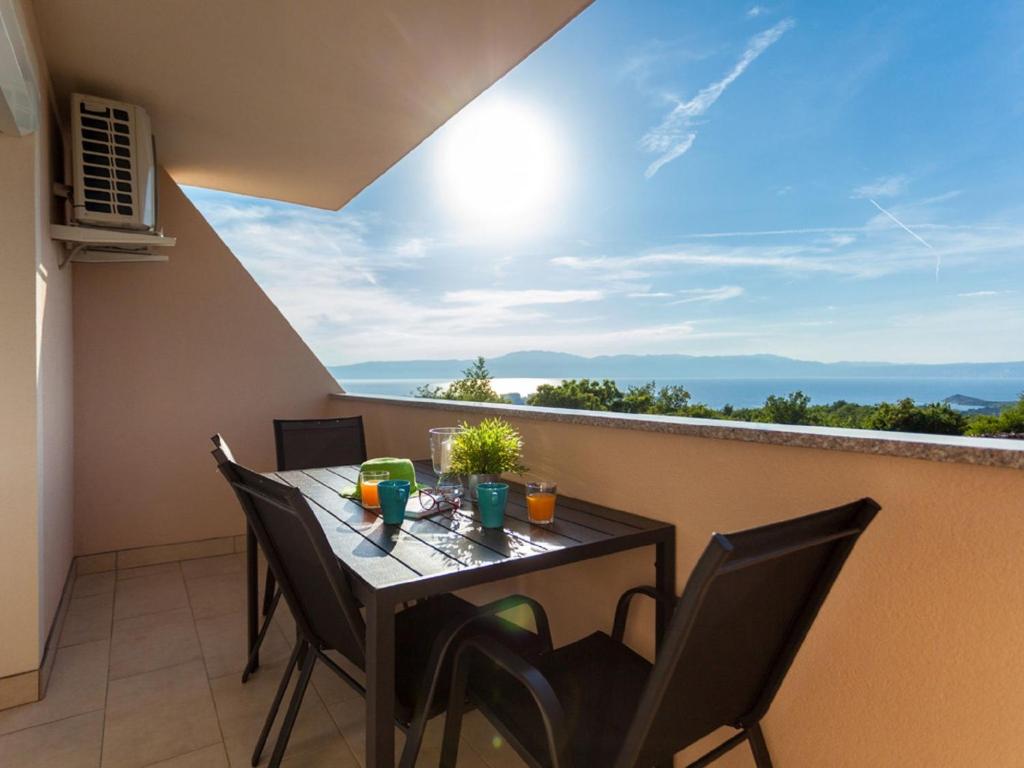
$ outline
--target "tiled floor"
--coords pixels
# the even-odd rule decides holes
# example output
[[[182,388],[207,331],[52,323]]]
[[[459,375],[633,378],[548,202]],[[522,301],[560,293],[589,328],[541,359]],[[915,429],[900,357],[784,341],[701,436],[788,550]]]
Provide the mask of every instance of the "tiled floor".
[[[45,700],[0,712],[0,765],[4,768],[156,768],[217,768],[249,766],[250,754],[292,645],[295,630],[283,602],[264,645],[261,670],[243,687],[239,676],[244,663],[243,576],[244,555],[239,554],[80,576],[75,583]],[[284,760],[284,766],[356,768],[363,765],[363,700],[320,664],[305,699]],[[465,768],[518,768],[523,765],[482,717],[474,713],[465,720],[459,765]],[[432,722],[418,765],[437,766],[443,717]],[[268,763],[269,747],[260,764]]]

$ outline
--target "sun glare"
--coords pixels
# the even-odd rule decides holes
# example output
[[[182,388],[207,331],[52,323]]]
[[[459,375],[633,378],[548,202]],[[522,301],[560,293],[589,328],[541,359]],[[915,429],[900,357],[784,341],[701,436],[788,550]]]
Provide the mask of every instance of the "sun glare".
[[[504,236],[527,235],[541,226],[559,191],[561,176],[558,149],[550,127],[543,116],[523,104],[502,101],[472,105],[455,117],[447,127],[440,153],[438,172],[441,196],[447,208],[472,229],[485,233],[499,233]]]

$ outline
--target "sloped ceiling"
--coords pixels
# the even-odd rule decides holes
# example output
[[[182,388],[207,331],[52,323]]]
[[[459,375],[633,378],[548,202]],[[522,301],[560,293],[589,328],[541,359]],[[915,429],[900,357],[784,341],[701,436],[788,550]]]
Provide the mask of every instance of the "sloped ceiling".
[[[75,91],[141,104],[152,116],[160,163],[181,183],[333,209],[341,207],[586,7],[590,0],[82,0],[34,0],[46,56],[61,104]]]

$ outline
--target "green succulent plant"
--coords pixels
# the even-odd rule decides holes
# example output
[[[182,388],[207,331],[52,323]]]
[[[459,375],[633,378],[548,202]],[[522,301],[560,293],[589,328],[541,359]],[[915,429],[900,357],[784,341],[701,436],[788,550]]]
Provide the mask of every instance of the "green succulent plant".
[[[512,425],[500,418],[484,419],[477,427],[462,423],[463,431],[457,434],[452,443],[450,471],[457,474],[500,474],[504,472],[524,473],[527,468],[521,463],[522,439],[519,433]]]

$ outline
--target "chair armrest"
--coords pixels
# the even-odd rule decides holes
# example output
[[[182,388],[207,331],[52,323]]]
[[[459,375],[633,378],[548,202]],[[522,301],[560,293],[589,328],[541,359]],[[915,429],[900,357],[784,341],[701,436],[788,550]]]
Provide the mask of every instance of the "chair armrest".
[[[675,605],[676,597],[670,594],[658,591],[654,586],[639,586],[628,590],[620,597],[616,607],[612,632],[612,638],[619,642],[623,641],[628,615],[632,602],[632,598],[639,594],[649,597],[671,609]]]
[[[470,617],[449,623],[434,641],[428,661],[425,667],[422,691],[415,704],[412,719],[409,726],[408,755],[403,754],[402,766],[412,765],[417,757],[414,753],[418,746],[417,739],[421,738],[438,688],[444,659],[467,629],[479,620],[522,605],[528,606],[532,611],[540,640],[542,652],[551,651],[552,645],[548,619],[544,608],[534,599],[521,595],[512,595],[478,607]]]
[[[460,645],[456,654],[448,712],[446,716],[441,766],[454,765],[457,753],[462,714],[466,705],[466,691],[473,654],[479,654],[509,675],[529,693],[539,712],[545,733],[545,738],[550,755],[552,768],[571,768],[571,757],[569,753],[564,711],[550,684],[541,672],[527,661],[496,640],[486,636],[477,636],[466,640]],[[475,674],[482,674],[477,666]]]
[[[517,594],[502,598],[478,607],[475,619],[490,615],[495,615],[525,604],[529,608],[533,616],[538,636],[541,641],[542,651],[548,652],[553,648],[549,622],[546,612],[542,605],[534,599],[524,595]]]

